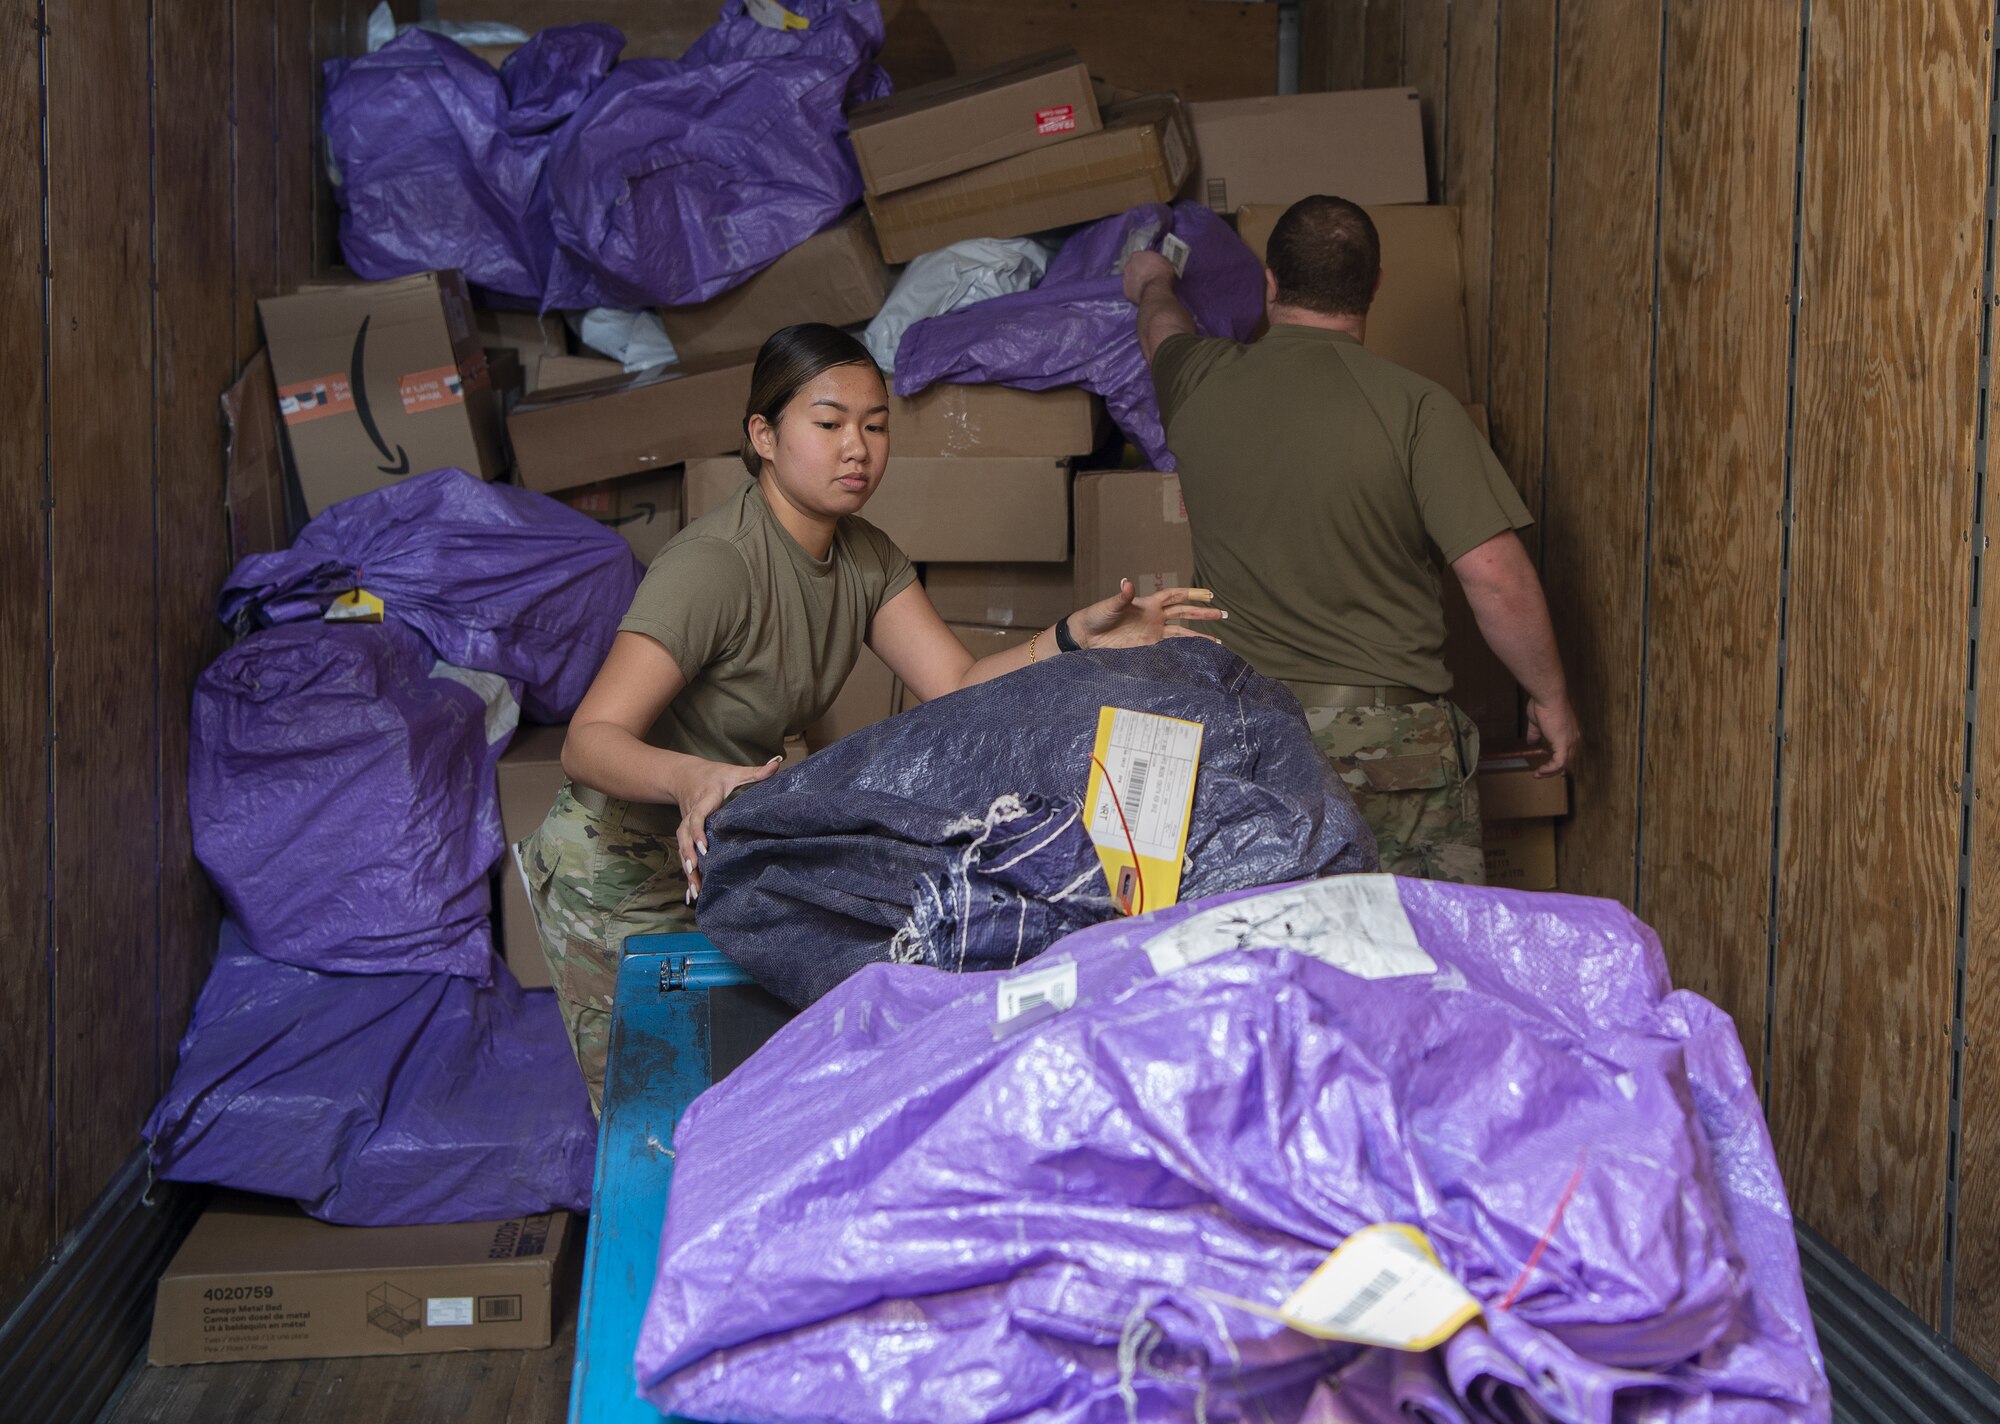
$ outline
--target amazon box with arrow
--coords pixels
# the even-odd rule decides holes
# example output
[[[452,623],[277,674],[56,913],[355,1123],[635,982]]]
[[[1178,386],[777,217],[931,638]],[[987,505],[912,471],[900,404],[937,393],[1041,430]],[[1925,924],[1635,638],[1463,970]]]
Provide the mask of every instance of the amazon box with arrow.
[[[433,272],[382,282],[353,282],[316,286],[259,302],[285,433],[308,511],[313,516],[340,500],[439,468],[455,466],[492,480],[506,468],[501,399],[491,379],[466,287],[458,272]]]

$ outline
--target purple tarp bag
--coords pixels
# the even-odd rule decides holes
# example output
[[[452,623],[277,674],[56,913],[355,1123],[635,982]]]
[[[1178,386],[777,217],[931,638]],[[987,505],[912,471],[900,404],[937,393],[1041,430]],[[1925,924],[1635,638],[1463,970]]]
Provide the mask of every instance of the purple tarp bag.
[[[545,494],[481,480],[450,467],[350,498],[327,509],[305,526],[290,549],[247,557],[232,573],[219,600],[219,617],[239,633],[266,625],[319,618],[338,595],[360,586],[383,600],[386,614],[414,628],[449,663],[520,680],[524,710],[532,721],[560,722],[576,709],[606,655],[644,571],[619,534]]]
[[[223,654],[198,679],[193,697],[188,802],[195,852],[253,950],[269,958],[313,969],[362,973],[449,973],[487,982],[493,971],[489,874],[504,849],[494,770],[518,717],[517,688],[502,677],[445,664],[418,634],[392,618],[376,624],[292,623],[257,632]]]
[[[873,61],[884,37],[877,0],[796,0],[787,7],[806,27],[776,30],[750,16],[742,0],[729,0],[717,22],[678,60],[640,59],[621,64],[559,133],[548,170],[557,250],[544,307],[637,307],[702,303],[735,287],[838,219],[861,199],[862,185],[846,132],[845,107],[889,92],[888,79]]]
[[[995,383],[1035,390],[1078,385],[1102,395],[1114,420],[1156,470],[1173,471],[1150,373],[1138,342],[1135,307],[1124,297],[1121,274],[1126,257],[1140,249],[1157,250],[1170,232],[1189,246],[1186,268],[1177,290],[1205,336],[1248,340],[1264,313],[1264,267],[1222,219],[1200,204],[1144,205],[1083,228],[1068,238],[1038,286],[917,322],[904,333],[897,352],[893,381],[898,395],[911,396],[937,382]]]
[[[1311,1421],[1625,1419],[1721,1424],[1829,1419],[1827,1386],[1802,1288],[1787,1201],[1734,1024],[1704,999],[1671,989],[1657,940],[1617,903],[1367,875],[1231,894],[1090,928],[1055,943],[1029,969],[1074,965],[1074,1006],[997,1024],[1003,973],[962,976],[910,964],[866,967],[817,1002],[683,1116],[659,1265],[635,1363],[641,1390],[662,1410],[705,1419],[961,1421]],[[1417,1226],[1484,1313],[1424,1354],[1311,1338],[1238,1303],[1276,1307],[1358,1228],[1393,1221]]]
[[[385,1226],[503,1218],[549,1210],[589,1208],[596,1128],[552,993],[522,990],[502,966],[489,988],[449,975],[329,975],[275,963],[248,950],[235,926],[225,921],[219,955],[184,1036],[174,1081],[143,1130],[158,1175],[295,1199],[313,1216],[340,1224]]]

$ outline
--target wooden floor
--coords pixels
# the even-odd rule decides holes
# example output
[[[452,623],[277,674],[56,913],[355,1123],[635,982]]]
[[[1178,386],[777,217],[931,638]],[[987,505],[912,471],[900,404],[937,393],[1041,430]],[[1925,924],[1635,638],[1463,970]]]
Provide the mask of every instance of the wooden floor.
[[[564,1424],[575,1349],[579,1271],[574,1269],[558,1299],[557,1333],[549,1349],[530,1351],[460,1352],[407,1356],[160,1367],[137,1362],[97,1424],[381,1424]]]

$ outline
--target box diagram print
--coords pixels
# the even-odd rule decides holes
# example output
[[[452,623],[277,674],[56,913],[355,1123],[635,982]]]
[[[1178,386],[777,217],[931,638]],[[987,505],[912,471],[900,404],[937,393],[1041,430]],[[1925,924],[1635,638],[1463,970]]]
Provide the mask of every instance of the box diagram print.
[[[383,1282],[369,1291],[366,1299],[368,1320],[372,1325],[400,1339],[422,1328],[422,1299],[387,1282]]]

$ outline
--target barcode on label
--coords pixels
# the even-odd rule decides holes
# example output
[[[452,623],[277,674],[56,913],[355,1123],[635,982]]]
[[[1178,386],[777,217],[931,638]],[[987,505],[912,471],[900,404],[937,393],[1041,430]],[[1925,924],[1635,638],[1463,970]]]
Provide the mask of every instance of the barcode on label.
[[[1199,723],[1119,708],[1111,709],[1113,716],[1104,762],[1104,779],[1097,789],[1089,812],[1088,831],[1095,845],[1117,851],[1135,850],[1138,855],[1160,860],[1179,861],[1184,843],[1190,792],[1197,771],[1202,729]]]
[[[996,1025],[1001,1025],[1041,1007],[1048,1006],[1060,1012],[1075,1004],[1077,988],[1077,966],[1073,960],[1048,966],[1040,967],[996,981]]]
[[[1144,799],[1151,766],[1151,759],[1135,759],[1129,764],[1127,784],[1120,790],[1127,817],[1137,817],[1144,809]]]
[[[1220,213],[1228,211],[1226,179],[1218,177],[1206,179],[1207,204],[1212,210]]]
[[[1328,1328],[1336,1330],[1349,1328],[1357,1323],[1393,1289],[1403,1276],[1394,1269],[1384,1269],[1376,1274],[1366,1287],[1325,1322]]]

